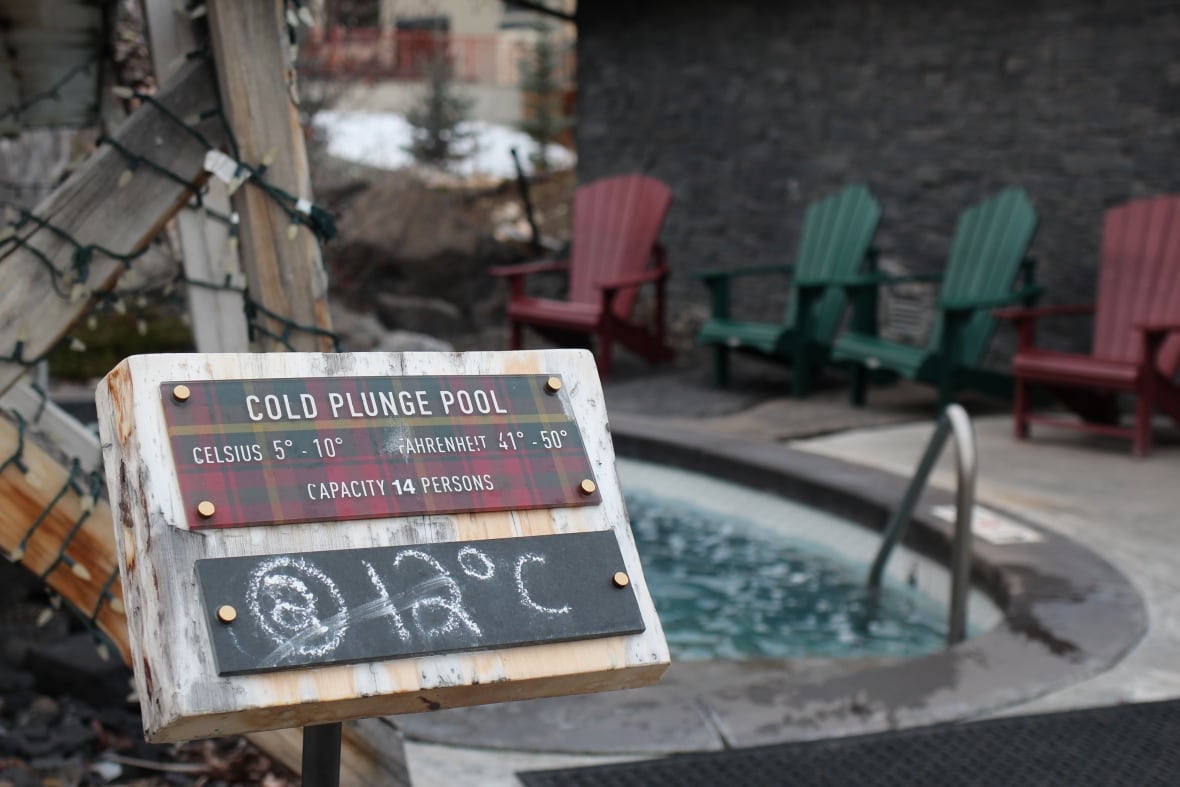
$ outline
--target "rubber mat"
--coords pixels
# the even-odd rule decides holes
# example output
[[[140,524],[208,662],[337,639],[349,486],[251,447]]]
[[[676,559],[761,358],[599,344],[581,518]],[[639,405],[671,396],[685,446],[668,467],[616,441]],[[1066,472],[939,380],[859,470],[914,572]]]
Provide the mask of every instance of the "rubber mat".
[[[806,785],[810,787],[911,787],[929,785],[975,785],[995,787],[1018,785],[1044,787],[1180,785],[1180,701],[1166,701],[918,728],[854,737],[666,757],[661,759],[584,768],[523,772],[517,775],[526,787],[707,787]]]

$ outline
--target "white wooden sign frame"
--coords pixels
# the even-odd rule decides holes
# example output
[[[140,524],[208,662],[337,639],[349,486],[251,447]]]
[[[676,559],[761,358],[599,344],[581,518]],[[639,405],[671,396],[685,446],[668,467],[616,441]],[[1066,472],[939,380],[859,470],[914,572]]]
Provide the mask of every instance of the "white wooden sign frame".
[[[642,572],[621,494],[601,385],[592,354],[581,350],[456,353],[367,353],[183,354],[130,357],[121,363],[97,386],[101,438],[123,581],[135,676],[148,741],[164,742],[335,722],[348,719],[650,685],[669,666],[669,651]],[[234,528],[190,532],[184,529],[186,514],[174,468],[160,389],[163,382],[312,377],[507,375],[517,374],[560,375],[601,493],[601,505]],[[218,674],[194,564],[199,559],[478,540],[613,530],[646,628],[641,634],[224,677]]]

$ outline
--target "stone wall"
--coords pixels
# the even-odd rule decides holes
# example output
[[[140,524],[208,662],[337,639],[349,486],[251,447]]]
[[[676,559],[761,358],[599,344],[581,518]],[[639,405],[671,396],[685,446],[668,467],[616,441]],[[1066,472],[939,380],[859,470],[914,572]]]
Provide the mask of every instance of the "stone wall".
[[[736,3],[695,0],[596,0],[579,4],[579,180],[635,170],[667,180],[676,196],[663,234],[677,275],[670,291],[682,330],[705,312],[705,290],[686,273],[712,267],[786,262],[791,258],[805,204],[854,181],[867,182],[885,207],[877,244],[884,254],[911,271],[940,270],[956,216],[968,204],[1008,184],[1025,187],[1042,215],[1033,249],[1050,304],[1092,299],[1102,211],[1126,199],[1180,189],[1180,4],[1147,0],[921,2],[916,0],[751,0]],[[783,301],[761,286],[739,291],[739,312],[766,319],[780,315]],[[1059,346],[1087,347],[1090,326],[1083,322],[1047,326],[1048,341]]]

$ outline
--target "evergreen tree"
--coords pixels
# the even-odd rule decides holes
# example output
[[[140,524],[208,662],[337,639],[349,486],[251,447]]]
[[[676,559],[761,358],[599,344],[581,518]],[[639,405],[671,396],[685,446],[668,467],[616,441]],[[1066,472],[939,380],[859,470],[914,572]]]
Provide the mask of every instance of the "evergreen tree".
[[[530,56],[521,62],[522,89],[525,102],[524,118],[519,127],[534,140],[535,148],[530,158],[536,170],[543,172],[549,170],[547,147],[571,126],[571,119],[565,116],[562,107],[562,87],[557,78],[556,54],[548,26],[542,24],[537,26],[537,39]]]
[[[406,149],[417,162],[445,167],[465,157],[460,145],[471,136],[459,127],[467,120],[472,104],[471,100],[454,92],[452,67],[449,59],[443,52],[427,63],[425,91],[417,102],[406,114],[406,120],[412,127],[410,144]]]

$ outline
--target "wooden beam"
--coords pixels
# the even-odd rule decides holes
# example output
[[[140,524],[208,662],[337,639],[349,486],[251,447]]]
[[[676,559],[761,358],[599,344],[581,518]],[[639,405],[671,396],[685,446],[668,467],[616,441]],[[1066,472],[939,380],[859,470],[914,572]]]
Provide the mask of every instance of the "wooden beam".
[[[23,431],[8,412],[0,412],[0,463],[19,453],[19,462],[10,463],[0,474],[0,547],[9,556],[17,555],[22,566],[39,576],[85,617],[91,617],[97,609],[96,623],[110,638],[119,655],[129,663],[130,654],[121,583],[111,577],[119,572],[110,512],[107,501],[99,499],[71,539],[71,533],[85,512],[84,497],[66,486],[71,473],[37,442],[34,434],[26,427]],[[88,475],[78,472],[73,477],[85,491],[89,491]],[[83,568],[71,568],[61,555]],[[103,597],[104,586],[110,595],[107,599]]]
[[[264,180],[299,199],[311,200],[310,174],[297,109],[291,97],[293,70],[286,53],[285,26],[282,0],[209,0],[209,26],[222,105],[236,141],[240,160],[255,167],[268,162]],[[291,216],[254,182],[237,189],[232,201],[241,219],[241,256],[252,298],[269,312],[285,317],[289,324],[260,313],[254,323],[265,331],[255,333],[255,346],[263,351],[289,349],[330,352],[335,349],[330,336],[292,329],[291,323],[331,331],[331,320],[327,302],[327,281],[316,236],[304,224],[293,230]]]
[[[550,7],[539,0],[508,0],[507,5],[517,7],[543,15],[559,19],[566,22],[576,23],[576,14],[557,9]]]
[[[84,245],[93,244],[122,254],[142,249],[191,196],[192,190],[141,165],[128,183],[118,185],[129,165],[123,155],[111,145],[102,145],[71,178],[36,208],[35,215]],[[18,234],[26,246],[13,246],[0,260],[0,357],[11,356],[20,342],[22,359],[35,359],[50,349],[93,306],[93,293],[112,289],[125,264],[96,251],[91,256],[84,294],[72,299],[69,285],[56,281],[44,261],[26,245],[35,249],[60,274],[72,270],[77,247],[52,229],[27,224]],[[203,167],[206,148],[182,126],[148,103],[136,110],[113,138],[120,146],[168,168],[185,183],[198,184],[205,178]],[[188,63],[171,83],[156,96],[158,101],[181,119],[216,106],[215,86],[207,65],[198,59]],[[8,390],[28,369],[22,363],[0,360],[0,393]],[[213,146],[221,143],[221,126],[211,119],[198,127]]]
[[[227,276],[239,287],[245,284],[237,251],[229,242],[229,228],[220,222],[209,220],[202,210],[184,209],[177,215],[177,229],[185,276],[190,281],[223,284]],[[242,297],[238,292],[189,285],[186,290],[195,346],[198,352],[243,352],[249,348],[247,325]],[[190,19],[178,13],[174,0],[145,0],[144,7],[153,66],[159,82],[167,81],[183,63],[185,55],[200,48]],[[229,197],[223,184],[215,179],[208,183],[202,202],[208,208],[225,216],[231,212]]]
[[[20,415],[30,427],[43,435],[68,458],[78,458],[82,472],[88,473],[102,470],[102,456],[96,434],[49,399],[46,394],[25,383],[17,383],[0,397],[0,407]]]

